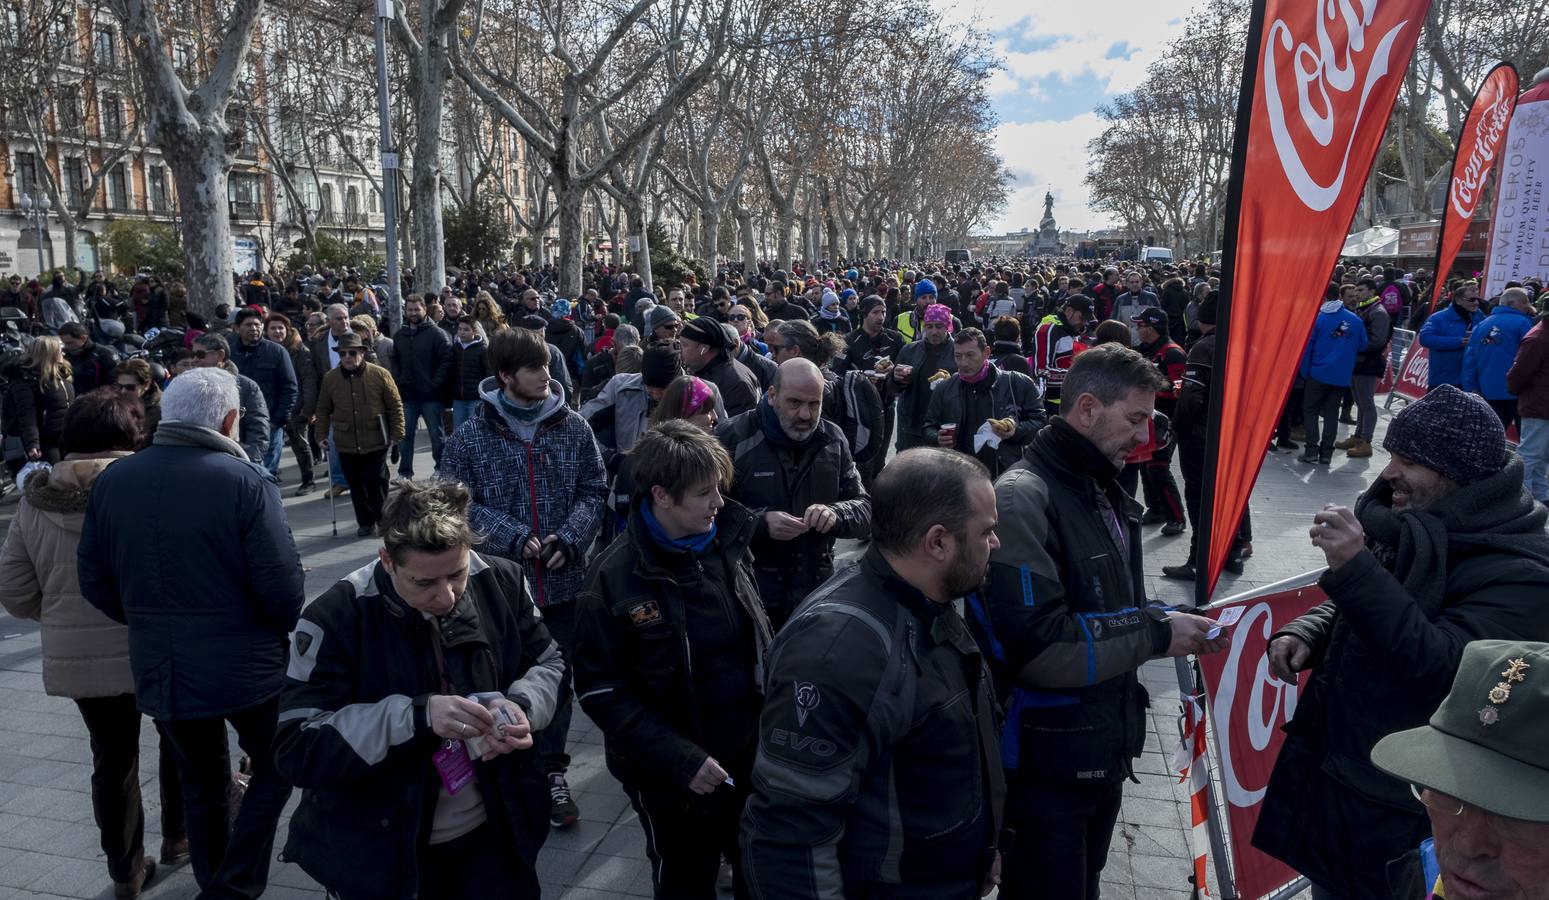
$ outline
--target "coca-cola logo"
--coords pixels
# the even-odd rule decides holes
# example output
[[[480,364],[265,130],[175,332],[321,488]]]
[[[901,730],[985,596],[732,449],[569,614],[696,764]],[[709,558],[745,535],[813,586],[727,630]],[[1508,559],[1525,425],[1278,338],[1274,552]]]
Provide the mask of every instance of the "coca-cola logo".
[[[1407,358],[1401,374],[1401,380],[1418,385],[1423,388],[1428,385],[1429,353],[1422,347],[1414,347]]]
[[[1232,632],[1232,640],[1211,710],[1213,718],[1224,729],[1223,734],[1244,735],[1255,753],[1262,753],[1276,736],[1280,727],[1294,715],[1298,686],[1280,681],[1270,674],[1265,647],[1275,628],[1273,607],[1267,602],[1258,602],[1248,607]],[[1221,780],[1228,804],[1240,807],[1253,807],[1264,797],[1265,785],[1245,785],[1234,762],[1233,740],[1221,739],[1219,743]],[[1243,698],[1244,680],[1238,670],[1245,665],[1254,667]]]
[[[1313,36],[1304,41],[1282,17],[1270,24],[1261,65],[1266,107],[1275,151],[1294,192],[1309,209],[1319,212],[1329,209],[1342,194],[1354,142],[1373,128],[1381,131],[1385,123],[1364,121],[1373,90],[1390,72],[1390,56],[1399,35],[1409,23],[1406,18],[1389,28],[1366,53],[1381,0],[1316,0]],[[1281,76],[1294,80],[1294,117],[1312,141],[1299,140],[1293,133]],[[1339,167],[1325,184],[1309,168],[1325,171],[1330,168],[1336,153]],[[1291,2],[1284,7],[1299,12],[1309,5]],[[1352,116],[1349,97],[1358,90]]]
[[[1454,213],[1465,220],[1472,218],[1479,201],[1480,191],[1494,162],[1497,149],[1509,123],[1514,105],[1514,92],[1498,95],[1490,106],[1482,112],[1475,126],[1474,138],[1466,163],[1452,183],[1449,194]]]

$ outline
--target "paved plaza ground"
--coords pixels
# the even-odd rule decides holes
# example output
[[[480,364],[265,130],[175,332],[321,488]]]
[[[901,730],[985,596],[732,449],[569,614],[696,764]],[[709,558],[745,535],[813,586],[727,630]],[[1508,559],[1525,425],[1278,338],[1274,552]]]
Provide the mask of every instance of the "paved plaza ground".
[[[0,614],[0,898],[112,898],[89,797],[90,755],[86,732],[72,702],[43,693],[37,625]],[[1103,900],[1186,900],[1190,869],[1187,794],[1167,770],[1176,744],[1177,685],[1171,660],[1149,663],[1140,673],[1152,696],[1152,728],[1138,768],[1140,783],[1127,785],[1121,822],[1104,875]],[[570,781],[582,813],[578,826],[549,836],[538,865],[545,897],[575,900],[651,896],[642,830],[619,787],[604,768],[601,733],[577,707],[570,737],[573,757]],[[1351,503],[1387,462],[1379,444],[1373,459],[1349,461],[1339,452],[1331,469],[1299,464],[1291,452],[1268,453],[1252,502],[1255,553],[1242,576],[1224,575],[1217,597],[1258,587],[1322,566],[1322,556],[1307,540],[1312,515],[1327,502]],[[318,494],[294,499],[295,471],[287,467],[283,491],[290,522],[307,570],[307,594],[312,598],[375,554],[375,541],[356,539],[347,497],[337,501],[340,537],[331,535],[328,499]],[[1182,561],[1187,552],[1188,536],[1162,537],[1150,526],[1145,541],[1148,598],[1169,604],[1191,601],[1191,585],[1160,578],[1161,567]],[[141,776],[147,812],[147,848],[159,847],[154,728],[144,722]],[[299,868],[276,861],[266,896],[278,900],[324,896]],[[144,896],[158,900],[192,897],[198,892],[186,865],[159,876]],[[0,526],[7,525],[17,505],[14,492],[0,503]],[[421,475],[431,472],[429,453],[422,447],[416,466]],[[854,558],[861,549],[850,543],[841,555]],[[282,820],[277,848],[283,844],[288,820]],[[167,502],[196,503],[196,498],[167,498]]]

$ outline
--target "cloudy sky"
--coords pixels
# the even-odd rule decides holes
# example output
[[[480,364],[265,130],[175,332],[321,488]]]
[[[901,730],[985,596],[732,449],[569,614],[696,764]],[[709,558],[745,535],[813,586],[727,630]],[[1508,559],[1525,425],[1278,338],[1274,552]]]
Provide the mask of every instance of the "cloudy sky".
[[[1086,144],[1103,130],[1094,110],[1099,104],[1138,85],[1147,67],[1179,31],[1189,0],[938,0],[954,20],[975,22],[992,35],[1005,67],[992,80],[992,100],[1001,120],[995,138],[995,147],[1015,177],[1011,201],[989,229],[995,233],[1038,227],[1045,190],[1053,192],[1056,218],[1061,228],[1085,229],[1109,225],[1106,217],[1087,209],[1087,192],[1082,182],[1086,169]]]

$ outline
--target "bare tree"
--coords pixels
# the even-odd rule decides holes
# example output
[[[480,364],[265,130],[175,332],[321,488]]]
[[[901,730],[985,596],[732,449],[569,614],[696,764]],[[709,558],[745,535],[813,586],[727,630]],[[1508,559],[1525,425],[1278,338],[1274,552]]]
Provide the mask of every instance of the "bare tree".
[[[227,123],[226,110],[246,70],[264,0],[232,0],[212,67],[196,87],[188,88],[177,68],[157,11],[148,0],[107,0],[107,7],[120,19],[145,97],[142,118],[148,140],[161,149],[177,187],[190,307],[205,314],[233,296],[233,250],[227,198],[227,177],[242,137]]]

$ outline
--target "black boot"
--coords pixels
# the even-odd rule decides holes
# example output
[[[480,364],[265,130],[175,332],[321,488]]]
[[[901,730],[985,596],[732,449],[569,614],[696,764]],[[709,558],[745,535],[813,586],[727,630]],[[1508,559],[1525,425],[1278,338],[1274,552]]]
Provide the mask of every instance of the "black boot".
[[[1185,562],[1181,564],[1173,566],[1164,566],[1162,572],[1164,577],[1171,579],[1193,581],[1196,577],[1196,569],[1192,563]]]

